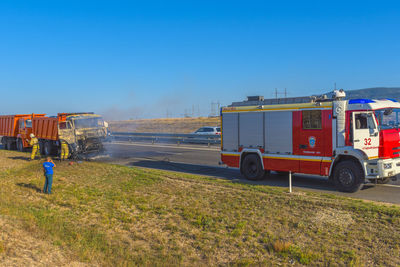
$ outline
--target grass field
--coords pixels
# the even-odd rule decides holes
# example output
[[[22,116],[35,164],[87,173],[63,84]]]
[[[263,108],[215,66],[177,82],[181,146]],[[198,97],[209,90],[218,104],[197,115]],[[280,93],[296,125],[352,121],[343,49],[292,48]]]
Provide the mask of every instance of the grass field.
[[[209,117],[199,117],[197,118],[180,118],[158,119],[145,119],[139,120],[117,121],[110,121],[109,124],[112,131],[129,132],[148,132],[171,133],[189,133],[193,132],[199,128],[205,126],[220,126],[220,117],[207,118]]]
[[[29,162],[24,160],[27,154],[0,150],[0,265],[60,266],[64,265],[87,266],[173,266],[180,265],[191,266],[230,265],[237,266],[260,265],[313,265],[356,266],[363,265],[400,266],[400,206],[371,203],[334,196],[303,192],[288,194],[282,189],[259,185],[251,185],[213,178],[90,162],[76,163],[72,166],[65,163],[57,164],[52,195],[45,195],[39,192],[43,184],[42,170],[39,162]]]

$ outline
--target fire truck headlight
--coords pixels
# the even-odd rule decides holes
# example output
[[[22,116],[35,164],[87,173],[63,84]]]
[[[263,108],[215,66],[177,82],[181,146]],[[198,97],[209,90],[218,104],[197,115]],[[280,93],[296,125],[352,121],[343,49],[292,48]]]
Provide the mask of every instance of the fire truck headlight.
[[[384,163],[384,169],[391,169],[392,167],[392,163]]]

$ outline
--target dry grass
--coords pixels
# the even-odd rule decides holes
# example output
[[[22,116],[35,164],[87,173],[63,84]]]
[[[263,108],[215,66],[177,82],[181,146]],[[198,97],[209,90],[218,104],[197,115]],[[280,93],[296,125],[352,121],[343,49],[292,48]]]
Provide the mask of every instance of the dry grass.
[[[35,191],[44,183],[39,163],[15,159],[14,167],[0,174],[0,214],[20,230],[15,238],[30,236],[49,245],[52,250],[62,252],[63,257],[71,261],[104,266],[133,266],[154,265],[171,266],[236,265],[240,266],[255,265],[367,265],[400,266],[400,208],[396,206],[386,206],[317,193],[287,194],[280,189],[264,186],[242,184],[206,177],[88,162],[73,165],[59,164],[56,170],[53,195],[44,195]],[[28,156],[21,153],[0,150],[0,168],[5,168],[10,157]],[[15,245],[0,239],[0,255]],[[61,260],[51,265],[63,265]],[[46,256],[41,252],[37,252],[39,256]],[[4,266],[4,256],[0,261]]]
[[[139,120],[117,121],[113,121],[109,122],[110,127],[112,131],[121,132],[148,132],[171,133],[189,133],[193,132],[199,128],[205,126],[220,126],[220,118],[218,117],[209,118],[203,117],[198,118],[182,118],[160,119],[145,119]]]

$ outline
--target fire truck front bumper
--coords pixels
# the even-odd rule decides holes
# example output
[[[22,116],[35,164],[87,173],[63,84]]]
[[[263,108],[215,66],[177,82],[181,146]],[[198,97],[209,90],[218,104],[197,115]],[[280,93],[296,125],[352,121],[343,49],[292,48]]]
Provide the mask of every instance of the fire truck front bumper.
[[[376,178],[382,178],[391,177],[395,176],[400,173],[400,158],[396,158],[394,159],[385,159],[379,160],[377,161],[378,177]]]

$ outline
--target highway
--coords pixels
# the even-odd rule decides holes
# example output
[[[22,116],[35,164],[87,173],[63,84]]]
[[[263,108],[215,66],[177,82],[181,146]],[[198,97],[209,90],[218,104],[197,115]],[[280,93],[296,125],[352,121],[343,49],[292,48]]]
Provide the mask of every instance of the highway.
[[[126,142],[114,142],[105,144],[107,152],[111,157],[100,158],[99,160],[109,162],[135,167],[142,167],[181,172],[215,177],[223,179],[228,179],[235,182],[284,187],[288,187],[288,179],[272,173],[265,180],[253,182],[243,178],[237,169],[220,166],[218,164],[220,160],[219,151],[219,146],[191,145],[162,144],[158,143],[154,144],[138,142],[134,143]],[[367,200],[389,203],[400,204],[400,180],[392,181],[385,185],[365,184],[363,189],[355,193],[348,193],[338,192],[333,185],[325,177],[307,175],[295,174],[293,180],[294,192],[297,189],[314,191]]]

